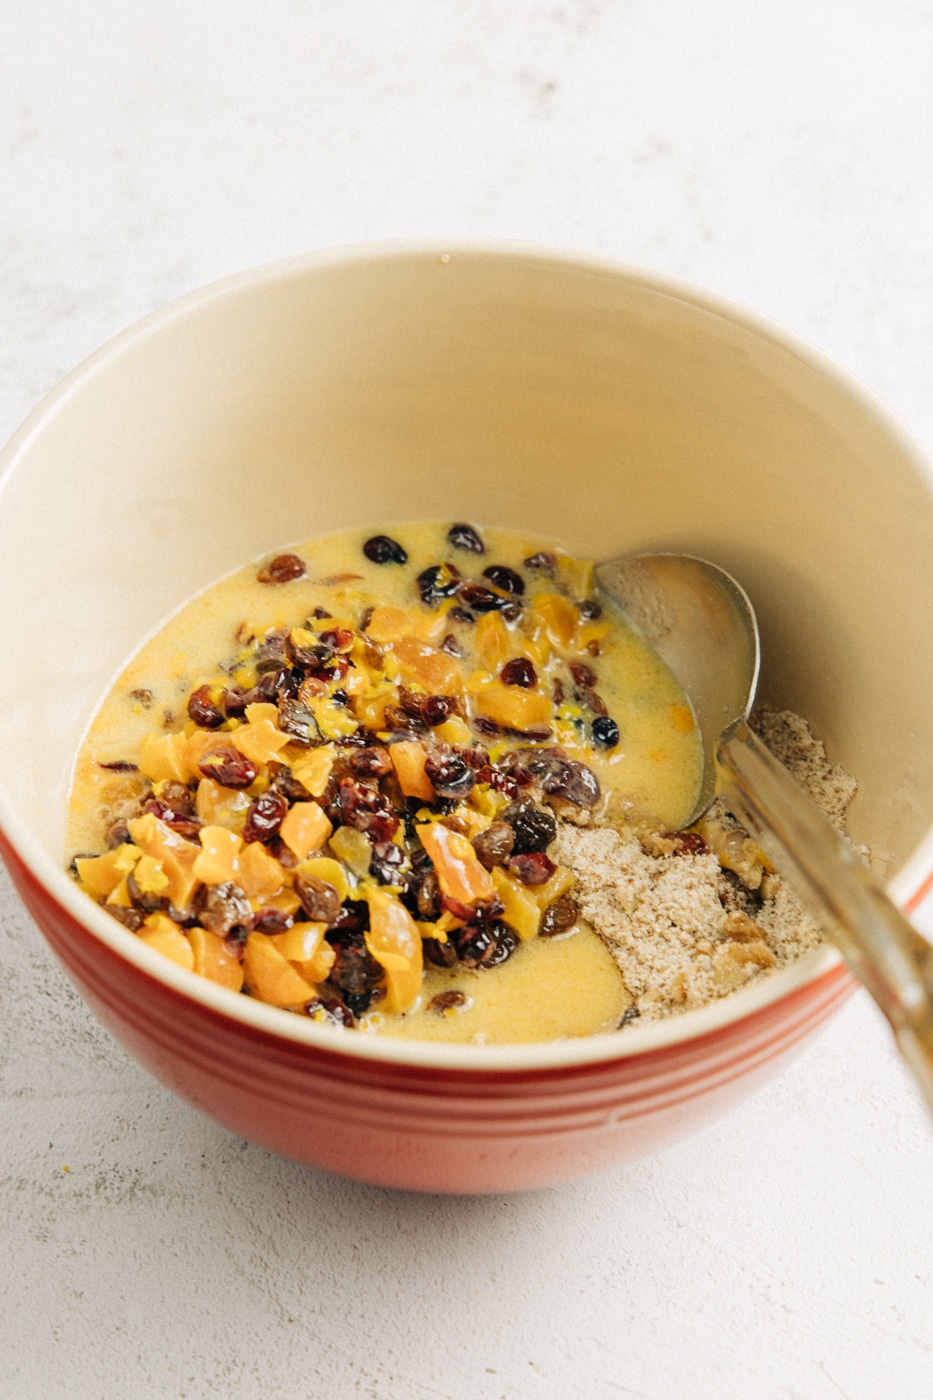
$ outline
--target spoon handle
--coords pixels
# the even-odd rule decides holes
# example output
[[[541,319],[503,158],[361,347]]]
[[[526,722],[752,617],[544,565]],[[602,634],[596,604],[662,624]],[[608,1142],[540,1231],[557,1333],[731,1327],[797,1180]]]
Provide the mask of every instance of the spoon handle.
[[[889,1021],[904,1056],[933,1114],[933,948],[906,920],[848,842],[836,830],[743,720],[724,735],[717,752],[724,800],[774,862],[875,999]]]

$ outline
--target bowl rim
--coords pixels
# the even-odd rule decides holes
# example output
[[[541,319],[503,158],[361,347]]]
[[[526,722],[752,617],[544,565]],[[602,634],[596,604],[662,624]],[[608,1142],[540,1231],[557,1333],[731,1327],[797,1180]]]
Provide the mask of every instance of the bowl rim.
[[[98,941],[145,974],[222,1017],[284,1041],[369,1062],[448,1071],[557,1071],[632,1059],[725,1031],[831,974],[843,961],[835,948],[826,943],[766,977],[702,1007],[618,1031],[545,1042],[481,1045],[395,1039],[323,1026],[217,985],[158,954],[96,906],[42,848],[7,796],[0,773],[0,831],[47,896]],[[128,326],[81,361],[40,400],[0,453],[0,497],[36,438],[76,392],[128,350],[215,301],[334,267],[424,259],[450,263],[457,257],[545,264],[618,278],[735,324],[786,352],[833,383],[870,412],[933,493],[933,468],[894,413],[861,381],[800,338],[758,314],[676,276],[598,253],[517,241],[460,238],[373,241],[306,252],[236,272],[183,295]],[[933,824],[888,883],[889,893],[907,914],[915,911],[933,887]]]

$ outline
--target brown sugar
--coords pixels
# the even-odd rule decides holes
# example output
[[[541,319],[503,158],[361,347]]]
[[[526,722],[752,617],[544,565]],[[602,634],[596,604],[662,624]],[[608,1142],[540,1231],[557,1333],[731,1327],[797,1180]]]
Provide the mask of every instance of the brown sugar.
[[[561,825],[554,850],[555,858],[576,874],[576,894],[582,917],[601,935],[614,957],[634,1002],[626,1018],[658,1018],[703,1005],[795,960],[821,942],[821,933],[782,878],[769,869],[752,844],[718,801],[700,824],[704,840],[675,833]],[[764,741],[840,831],[858,784],[842,768],[829,762],[822,742],[814,737],[805,721],[791,711],[760,710],[752,723]]]

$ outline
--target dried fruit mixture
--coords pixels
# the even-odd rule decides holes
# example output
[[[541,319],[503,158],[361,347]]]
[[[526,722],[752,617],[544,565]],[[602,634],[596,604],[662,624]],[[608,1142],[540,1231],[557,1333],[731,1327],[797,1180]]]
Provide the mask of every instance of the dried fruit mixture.
[[[744,836],[691,833],[675,835],[694,806],[701,752],[690,707],[668,672],[614,610],[594,595],[592,566],[527,535],[456,523],[334,535],[253,565],[190,602],[132,661],[97,713],[77,760],[68,822],[72,872],[86,893],[152,948],[218,984],[324,1023],[373,1032],[442,1039],[534,1040],[609,1030],[640,1012],[638,976],[604,927],[613,854],[605,840],[634,842],[642,860],[681,855],[705,859],[719,894],[723,867],[751,893],[709,910],[717,939],[746,948],[732,985],[776,962],[745,927],[768,870]],[[675,990],[657,1008],[696,1003],[697,994]]]

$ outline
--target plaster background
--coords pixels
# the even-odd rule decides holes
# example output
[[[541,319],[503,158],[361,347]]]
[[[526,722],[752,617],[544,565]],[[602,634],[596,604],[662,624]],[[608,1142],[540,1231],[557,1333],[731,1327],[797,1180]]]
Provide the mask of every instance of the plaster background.
[[[396,3],[208,0],[66,6],[58,0],[5,0],[0,15],[0,439],[80,358],[152,308],[231,271],[316,247],[392,237],[495,237],[597,250],[680,275],[775,319],[868,382],[933,458],[933,4],[928,0],[775,0],[765,8],[730,0],[400,0]],[[154,1085],[107,1037],[73,993],[0,873],[0,1394],[13,1400],[139,1396],[252,1400],[320,1395],[396,1400],[547,1400],[551,1397],[826,1400],[933,1395],[933,1140],[878,1014],[861,993],[784,1076],[727,1119],[656,1158],[577,1185],[518,1197],[445,1199],[394,1194],[317,1175],[232,1138]]]

